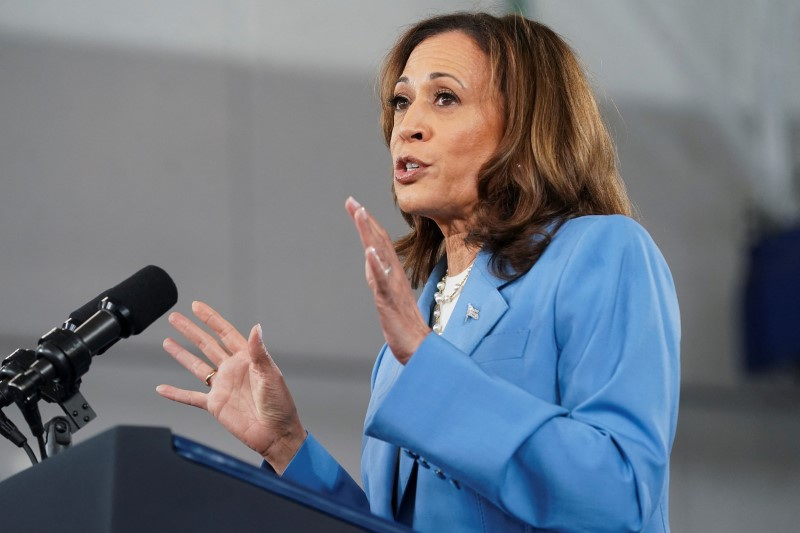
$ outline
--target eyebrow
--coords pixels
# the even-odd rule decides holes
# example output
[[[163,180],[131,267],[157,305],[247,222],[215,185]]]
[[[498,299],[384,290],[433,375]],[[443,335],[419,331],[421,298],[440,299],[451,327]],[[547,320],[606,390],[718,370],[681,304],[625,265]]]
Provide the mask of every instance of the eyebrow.
[[[429,75],[429,79],[432,80],[443,77],[447,77],[452,79],[459,84],[462,88],[466,88],[462,82],[456,77],[450,74],[443,72],[433,72]],[[403,76],[397,80],[396,84],[403,83],[410,83],[409,77]]]

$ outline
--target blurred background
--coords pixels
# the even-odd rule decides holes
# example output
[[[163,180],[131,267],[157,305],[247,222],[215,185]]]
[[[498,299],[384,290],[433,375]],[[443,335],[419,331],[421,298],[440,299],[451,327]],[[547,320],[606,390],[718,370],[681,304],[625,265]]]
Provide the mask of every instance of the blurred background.
[[[83,303],[150,263],[172,274],[181,294],[177,309],[187,313],[193,299],[207,300],[244,331],[262,322],[267,344],[292,388],[304,423],[359,480],[360,435],[372,363],[382,341],[366,284],[359,241],[342,205],[349,194],[358,198],[398,237],[405,228],[390,198],[391,164],[379,133],[375,78],[381,60],[404,27],[425,16],[456,10],[522,11],[563,35],[584,60],[618,147],[621,170],[642,221],[664,253],[675,277],[682,313],[682,398],[678,432],[672,456],[671,519],[674,531],[795,531],[800,525],[800,388],[798,384],[800,246],[797,242],[800,139],[800,5],[787,1],[713,1],[431,2],[199,0],[0,1],[0,308],[0,347],[5,355],[16,348],[35,348],[37,339]],[[153,390],[160,383],[203,389],[161,350],[161,340],[171,332],[164,319],[95,360],[80,389],[99,417],[73,437],[77,443],[117,424],[159,425],[257,464],[257,458],[217,426],[206,413],[160,399]],[[28,466],[26,455],[6,441],[0,442],[0,480]],[[60,413],[56,406],[46,405],[45,419]],[[11,407],[5,412],[24,426]]]

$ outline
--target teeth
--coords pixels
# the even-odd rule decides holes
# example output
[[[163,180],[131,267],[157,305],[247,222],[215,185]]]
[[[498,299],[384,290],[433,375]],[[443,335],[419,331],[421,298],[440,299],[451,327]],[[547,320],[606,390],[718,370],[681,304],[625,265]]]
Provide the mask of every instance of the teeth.
[[[419,165],[415,163],[411,162],[407,162],[406,165],[406,170],[409,170],[419,168]]]

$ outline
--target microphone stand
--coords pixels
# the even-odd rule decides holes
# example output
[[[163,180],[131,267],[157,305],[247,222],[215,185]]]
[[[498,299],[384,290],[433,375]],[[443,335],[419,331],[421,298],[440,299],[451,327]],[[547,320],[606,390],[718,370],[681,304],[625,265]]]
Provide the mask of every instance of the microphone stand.
[[[72,445],[72,434],[82,428],[97,416],[95,412],[78,389],[80,380],[75,385],[74,393],[67,399],[54,402],[45,395],[45,399],[59,405],[67,416],[54,416],[45,426],[46,453],[48,457],[63,451]]]
[[[79,378],[72,382],[51,381],[41,389],[41,396],[50,403],[57,403],[61,408],[66,416],[55,416],[43,426],[44,445],[41,450],[42,459],[58,454],[71,446],[72,442],[72,434],[82,428],[97,416],[94,411],[79,390],[81,379]],[[74,332],[78,325],[72,323],[71,318],[64,323],[61,330],[53,330],[47,334],[40,340],[40,344],[55,335],[60,331]]]
[[[80,380],[68,388],[71,392],[67,398],[63,398],[63,392],[55,392],[59,387],[46,387],[38,394],[25,398],[18,398],[15,402],[18,406],[30,428],[31,434],[38,440],[41,460],[44,460],[65,450],[72,445],[72,434],[82,428],[97,416],[94,411],[78,389],[80,384]],[[43,425],[38,403],[41,399],[58,404],[67,416],[56,416]]]
[[[8,386],[9,381],[35,361],[35,352],[32,350],[18,349],[4,359],[0,368],[0,400],[3,400],[2,405],[9,405],[17,400]],[[24,450],[33,464],[38,462],[36,457],[27,442],[26,438],[18,429],[12,420],[10,420],[0,409],[0,434],[11,442],[16,446]]]
[[[72,433],[68,419],[62,416],[57,416],[52,419],[44,426],[45,432],[45,452],[47,457],[51,457],[63,451],[72,445]]]
[[[41,460],[61,452],[71,446],[73,433],[86,425],[97,416],[79,389],[82,380],[78,379],[71,383],[67,382],[52,381],[42,386],[40,390],[29,389],[31,395],[15,394],[19,389],[8,390],[8,382],[3,383],[0,395],[13,399],[23,414],[32,434],[38,440]],[[0,378],[8,378],[18,375],[21,369],[29,368],[36,359],[36,351],[20,349],[5,358],[0,369]],[[34,465],[35,458],[27,445],[26,439],[0,410],[0,433],[19,447],[23,447]],[[58,404],[67,416],[57,416],[43,425],[38,403],[41,399]]]

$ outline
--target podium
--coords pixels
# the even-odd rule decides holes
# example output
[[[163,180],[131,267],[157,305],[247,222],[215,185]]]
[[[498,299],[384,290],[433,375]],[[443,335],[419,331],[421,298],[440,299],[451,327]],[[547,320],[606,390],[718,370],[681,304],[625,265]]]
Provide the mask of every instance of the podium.
[[[262,531],[267,532],[359,532],[364,531],[395,532],[411,530],[370,514],[335,502],[319,494],[281,479],[274,474],[187,439],[174,435],[166,428],[118,426],[0,482],[0,530],[12,532],[143,532],[147,531],[194,532]]]

